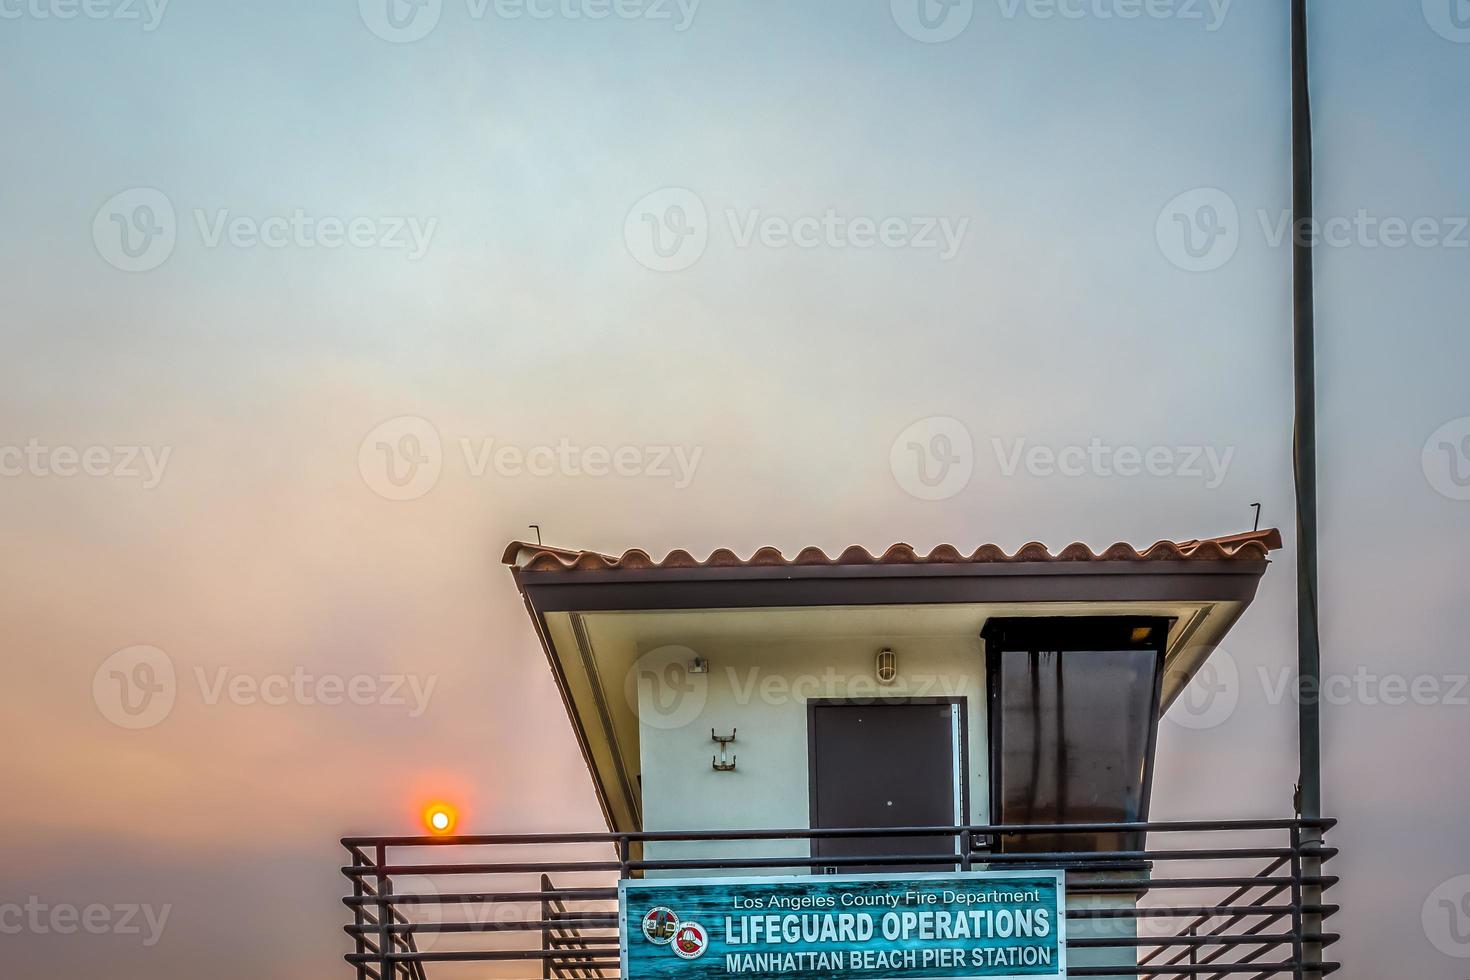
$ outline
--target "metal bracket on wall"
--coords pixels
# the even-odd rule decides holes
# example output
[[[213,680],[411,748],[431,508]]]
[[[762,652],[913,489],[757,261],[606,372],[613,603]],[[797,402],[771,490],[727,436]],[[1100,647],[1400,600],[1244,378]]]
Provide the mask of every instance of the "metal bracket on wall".
[[[730,736],[718,736],[712,727],[711,732],[711,739],[720,745],[719,755],[712,758],[712,767],[715,771],[724,772],[735,771],[737,763],[738,756],[726,756],[726,746],[735,741],[738,729],[732,728]]]

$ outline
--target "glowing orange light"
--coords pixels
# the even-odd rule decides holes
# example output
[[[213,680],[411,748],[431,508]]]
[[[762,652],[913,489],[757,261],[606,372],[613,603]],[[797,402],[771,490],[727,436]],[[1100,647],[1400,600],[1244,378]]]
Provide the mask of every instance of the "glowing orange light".
[[[424,823],[429,832],[437,836],[444,836],[452,833],[457,822],[458,816],[455,808],[447,804],[438,803],[430,805],[423,814]]]

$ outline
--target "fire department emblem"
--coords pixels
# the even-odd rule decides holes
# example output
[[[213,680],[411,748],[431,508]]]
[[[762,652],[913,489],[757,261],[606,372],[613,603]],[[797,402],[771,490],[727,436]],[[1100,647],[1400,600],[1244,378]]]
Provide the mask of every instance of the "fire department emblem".
[[[685,960],[697,959],[705,953],[709,944],[709,937],[705,928],[697,922],[682,922],[675,931],[672,948],[677,956]]]
[[[651,908],[643,917],[641,923],[642,932],[649,942],[659,945],[666,945],[672,942],[680,923],[678,915],[670,908],[663,906]]]

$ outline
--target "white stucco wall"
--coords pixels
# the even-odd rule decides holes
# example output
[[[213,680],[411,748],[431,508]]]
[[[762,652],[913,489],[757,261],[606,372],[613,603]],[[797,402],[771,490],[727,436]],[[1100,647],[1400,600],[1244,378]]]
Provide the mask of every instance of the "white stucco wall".
[[[698,644],[697,653],[709,661],[709,673],[695,676],[696,687],[680,696],[704,699],[698,711],[682,711],[672,727],[668,711],[640,710],[640,747],[644,825],[647,830],[806,828],[810,826],[807,701],[826,698],[960,697],[966,699],[967,771],[970,822],[982,822],[988,818],[988,762],[984,660],[979,638],[865,638],[776,641],[726,641]],[[724,847],[726,853],[805,856],[810,852],[805,840]],[[715,772],[710,761],[719,748],[710,738],[711,727],[722,735],[738,728],[737,741],[728,748],[739,762],[736,772]],[[898,653],[899,678],[890,686],[879,686],[874,675],[874,655],[886,645]],[[669,858],[688,852],[688,847],[665,845],[650,849],[649,857]],[[640,688],[640,701],[667,696],[652,678]],[[714,850],[706,844],[698,849],[708,855]]]

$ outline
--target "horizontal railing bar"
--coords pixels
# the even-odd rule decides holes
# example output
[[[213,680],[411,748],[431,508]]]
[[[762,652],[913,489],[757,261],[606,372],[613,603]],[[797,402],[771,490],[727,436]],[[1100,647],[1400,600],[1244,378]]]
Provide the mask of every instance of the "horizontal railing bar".
[[[965,857],[956,853],[871,856],[815,856],[781,855],[753,858],[700,858],[633,861],[627,862],[515,862],[468,864],[420,864],[386,865],[376,867],[342,866],[341,873],[350,879],[388,875],[473,874],[524,874],[540,872],[574,873],[599,871],[717,869],[743,867],[779,867],[818,864],[825,866],[896,864],[959,864]],[[969,854],[970,863],[1045,865],[1065,862],[1085,871],[1094,866],[1121,862],[1210,861],[1271,858],[1292,855],[1290,848],[1228,848],[1205,850],[1153,850],[1098,852],[1051,852],[992,854],[981,852]]]
[[[500,928],[615,928],[620,924],[615,911],[572,918],[556,918],[544,920],[510,920],[510,924],[498,924],[490,920],[476,920],[453,924],[489,931]],[[1177,908],[1088,909],[1067,909],[1067,921],[1079,921],[1181,918],[1201,915],[1202,905]],[[1208,908],[1208,917],[1266,917],[1279,918],[1291,913],[1291,906],[1221,906]],[[406,922],[389,925],[389,933],[402,933],[442,931],[433,923]],[[377,935],[381,928],[375,925],[359,927],[348,924],[345,929],[351,934]],[[1201,938],[1207,938],[1216,933],[1209,933]]]
[[[425,904],[458,904],[536,902],[553,895],[573,901],[608,901],[617,899],[617,889],[613,887],[558,890],[554,892],[447,893],[439,894],[395,893],[389,897],[394,905]],[[1105,893],[1145,889],[1185,889],[1230,888],[1246,885],[1274,886],[1290,884],[1291,879],[1275,877],[1268,878],[1222,877],[1216,878],[1124,878],[1093,882],[1068,882],[1068,893]],[[345,896],[341,900],[347,907],[375,907],[382,901],[374,896]],[[1337,905],[1303,906],[1305,913],[1335,914],[1341,907]]]
[[[614,887],[603,888],[560,889],[542,892],[527,891],[498,893],[453,893],[439,894],[395,893],[392,897],[394,904],[464,904],[526,902],[537,902],[554,898],[570,901],[616,900],[618,890]],[[376,897],[348,896],[341,899],[347,907],[365,906],[375,906],[379,901]]]
[[[553,871],[572,873],[602,871],[619,871],[623,866],[618,861],[606,862],[549,863],[543,862],[521,863],[457,864],[433,865],[386,865],[373,869],[356,868],[348,866],[341,869],[344,875],[350,878],[377,875],[412,875],[423,876],[437,874],[522,874]],[[793,863],[788,857],[785,863]]]
[[[1341,964],[1309,961],[1299,963],[1295,960],[1276,963],[1264,964],[1258,963],[1234,966],[1222,964],[1203,966],[1184,965],[1123,967],[1089,966],[1068,966],[1068,977],[1117,977],[1122,973],[1154,976],[1161,975],[1185,975],[1241,973],[1269,976],[1284,974],[1293,976],[1299,967],[1305,971],[1325,974],[1334,972]]]
[[[1329,830],[1337,824],[1336,820],[1253,819],[1249,820],[1133,822],[1061,824],[1019,824],[924,826],[889,828],[814,828],[737,831],[662,831],[531,834],[470,835],[454,837],[411,836],[347,837],[340,840],[345,848],[377,847],[505,845],[636,842],[772,840],[785,839],[824,839],[848,837],[940,836],[967,833],[994,836],[1027,836],[1048,834],[1126,832],[1169,833],[1287,830],[1297,828]]]
[[[1288,915],[1293,909],[1289,906],[1231,906],[1207,907],[1196,905],[1176,908],[1154,908],[1146,907],[1130,909],[1082,910],[1067,909],[1067,917],[1069,921],[1073,919],[1181,918],[1191,916],[1201,916],[1207,920],[1213,918],[1225,916],[1239,916]]]
[[[386,957],[347,953],[343,960],[355,964],[387,961],[395,963],[422,962],[442,962],[567,960],[579,963],[605,955],[602,949],[564,949],[560,950],[517,950],[423,951],[411,953],[393,953]],[[1336,965],[1323,961],[1289,961],[1275,963],[1187,965],[1182,964],[1150,966],[1103,966],[1095,967],[1069,966],[1068,976],[1116,976],[1121,972],[1134,972],[1152,974],[1220,974],[1268,971],[1273,972],[1290,972],[1298,966],[1321,972]]]
[[[671,859],[627,862],[629,870],[681,870],[780,867],[793,867],[814,865],[841,867],[875,865],[952,865],[963,862],[962,854],[916,854],[839,856],[780,856],[751,858]]]
[[[1268,946],[1283,945],[1293,942],[1296,937],[1290,933],[1280,934],[1188,936],[1180,935],[1165,937],[1068,938],[1067,947],[1072,948],[1183,947],[1231,946],[1264,944]]]

